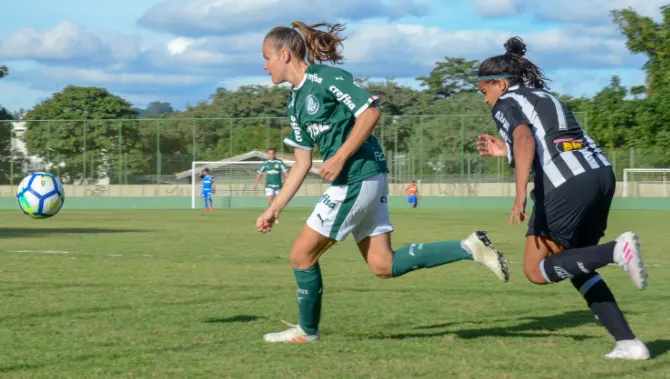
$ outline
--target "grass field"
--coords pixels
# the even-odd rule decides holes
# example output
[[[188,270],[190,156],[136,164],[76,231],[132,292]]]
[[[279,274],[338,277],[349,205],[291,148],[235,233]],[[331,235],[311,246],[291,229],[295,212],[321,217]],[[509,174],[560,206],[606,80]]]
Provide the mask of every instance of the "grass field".
[[[611,361],[602,358],[614,345],[569,282],[541,288],[525,281],[520,263],[525,226],[508,226],[506,213],[415,210],[393,210],[394,244],[461,238],[477,228],[485,229],[511,262],[512,278],[508,284],[499,283],[487,269],[465,261],[384,281],[370,275],[351,238],[328,252],[321,261],[325,288],[321,342],[307,345],[273,345],[262,343],[262,334],[283,329],[280,319],[296,322],[295,284],[286,256],[309,210],[288,210],[275,231],[264,236],[253,231],[257,211],[130,211],[80,212],[64,210],[52,220],[32,220],[17,212],[0,212],[0,274],[2,301],[0,308],[0,377],[88,378],[109,377],[134,378],[417,378],[558,378],[583,377],[670,378],[670,258],[666,251],[670,241],[667,212],[612,212],[608,238],[630,229],[640,234],[650,277],[648,289],[639,292],[619,267],[601,269],[638,336],[647,343],[654,357],[646,362]]]

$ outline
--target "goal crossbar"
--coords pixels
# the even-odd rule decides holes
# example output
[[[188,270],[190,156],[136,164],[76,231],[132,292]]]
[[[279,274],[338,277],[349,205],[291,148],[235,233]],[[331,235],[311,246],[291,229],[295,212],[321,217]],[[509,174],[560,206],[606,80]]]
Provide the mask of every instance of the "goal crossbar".
[[[627,168],[623,170],[623,197],[629,197],[629,191],[628,189],[630,181],[629,180],[629,174],[640,173],[656,173],[663,174],[663,180],[662,178],[663,188],[663,196],[667,198],[668,194],[667,191],[668,177],[670,173],[670,168]]]

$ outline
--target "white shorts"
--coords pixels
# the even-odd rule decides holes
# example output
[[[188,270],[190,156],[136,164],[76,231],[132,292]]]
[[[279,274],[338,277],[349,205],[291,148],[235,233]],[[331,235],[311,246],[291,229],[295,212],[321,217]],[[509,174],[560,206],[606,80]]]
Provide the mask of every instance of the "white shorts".
[[[387,202],[388,192],[388,181],[387,174],[378,174],[361,182],[347,185],[329,187],[324,193],[307,221],[308,226],[322,235],[337,241],[344,241],[351,232],[357,244],[369,236],[374,236],[393,231]]]
[[[269,188],[265,188],[265,196],[276,196],[279,192],[280,191],[279,189]]]

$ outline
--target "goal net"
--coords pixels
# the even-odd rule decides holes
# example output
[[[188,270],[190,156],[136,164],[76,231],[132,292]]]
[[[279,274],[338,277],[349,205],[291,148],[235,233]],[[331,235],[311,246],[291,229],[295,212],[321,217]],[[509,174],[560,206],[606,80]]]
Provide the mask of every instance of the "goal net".
[[[262,174],[257,186],[253,188],[254,183],[258,174],[257,172],[263,161],[236,161],[232,162],[220,161],[192,161],[191,176],[192,208],[202,208],[204,204],[202,197],[202,180],[200,176],[203,170],[207,168],[214,179],[214,192],[211,196],[214,208],[235,208],[239,209],[252,208],[264,208],[269,205],[265,195],[266,173]],[[330,183],[320,178],[318,172],[323,160],[313,160],[311,169],[301,187],[291,202],[291,206],[314,206],[315,199],[321,196]],[[290,171],[295,162],[283,160]]]
[[[623,170],[623,197],[666,197],[670,196],[670,168],[628,168]]]

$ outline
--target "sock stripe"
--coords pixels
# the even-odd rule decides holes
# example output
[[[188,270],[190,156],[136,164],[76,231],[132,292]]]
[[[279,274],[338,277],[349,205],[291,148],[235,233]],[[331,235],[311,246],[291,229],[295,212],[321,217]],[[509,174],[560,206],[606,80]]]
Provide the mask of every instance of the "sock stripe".
[[[579,288],[579,292],[580,292],[582,296],[585,296],[594,285],[603,280],[601,276],[599,275],[595,275],[589,279]]]
[[[539,266],[541,273],[544,278],[547,282],[548,283],[552,283],[551,279],[550,279],[545,270],[544,265],[545,260],[544,259],[540,262]]]

